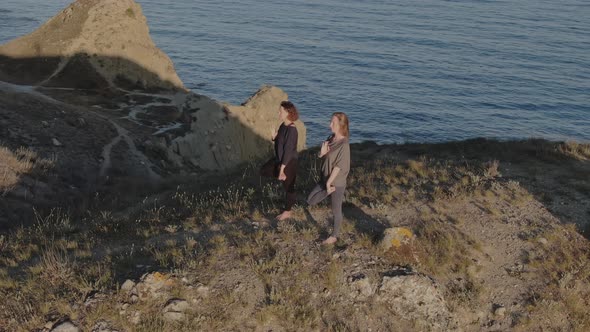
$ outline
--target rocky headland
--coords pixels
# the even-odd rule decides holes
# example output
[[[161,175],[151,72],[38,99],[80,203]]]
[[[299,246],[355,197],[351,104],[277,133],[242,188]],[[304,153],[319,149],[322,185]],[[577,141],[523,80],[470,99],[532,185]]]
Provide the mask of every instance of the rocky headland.
[[[264,86],[241,105],[230,105],[185,89],[170,60],[153,42],[140,6],[132,0],[77,0],[32,33],[0,46],[0,331],[193,331],[198,330],[329,331],[585,331],[590,329],[590,242],[590,145],[539,140],[504,142],[483,139],[435,144],[378,145],[370,142],[351,145],[353,163],[346,196],[344,235],[333,247],[319,244],[331,228],[329,206],[308,207],[302,202],[318,177],[317,147],[305,148],[305,126],[299,121],[301,159],[297,185],[299,200],[292,219],[277,224],[273,219],[280,209],[283,194],[278,183],[259,178],[257,169],[271,151],[270,130],[278,125],[276,110],[287,94],[277,87]]]
[[[241,105],[229,105],[184,89],[171,61],[152,41],[146,21],[138,4],[130,1],[76,1],[32,33],[0,46],[0,135],[4,147],[15,150],[24,145],[55,163],[54,172],[34,181],[24,174],[5,197],[21,196],[35,199],[39,205],[50,206],[65,198],[70,203],[108,182],[117,182],[119,177],[135,178],[153,183],[173,175],[200,174],[207,171],[232,169],[238,165],[267,155],[272,146],[270,141],[271,129],[277,126],[278,104],[289,97],[280,88],[264,86]],[[17,216],[29,220],[31,215],[21,211],[31,209],[24,205],[18,213],[5,208],[0,215],[0,227],[7,227]],[[300,121],[296,124],[301,134],[299,149],[305,148],[305,128]],[[11,200],[10,204],[22,205]]]

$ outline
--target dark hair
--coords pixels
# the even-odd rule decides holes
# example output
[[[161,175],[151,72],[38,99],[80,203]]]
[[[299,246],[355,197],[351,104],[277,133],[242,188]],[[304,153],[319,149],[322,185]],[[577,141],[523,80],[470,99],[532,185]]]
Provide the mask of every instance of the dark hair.
[[[288,115],[287,114],[287,119],[290,121],[295,121],[299,119],[299,114],[297,109],[293,103],[289,101],[282,101],[280,105],[283,108],[287,111]]]
[[[336,112],[332,114],[332,117],[336,117],[338,120],[340,126],[341,134],[344,136],[349,137],[349,122],[348,118],[346,114],[342,112]]]

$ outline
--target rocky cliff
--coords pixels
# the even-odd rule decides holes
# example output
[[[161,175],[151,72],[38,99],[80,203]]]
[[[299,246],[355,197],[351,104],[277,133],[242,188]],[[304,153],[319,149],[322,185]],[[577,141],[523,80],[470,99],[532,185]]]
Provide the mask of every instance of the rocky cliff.
[[[281,101],[288,99],[287,93],[276,87],[264,86],[242,105],[230,105],[184,89],[171,61],[152,41],[147,23],[139,4],[131,0],[78,0],[30,34],[0,46],[0,145],[13,152],[22,147],[41,160],[51,160],[52,167],[42,177],[36,172],[11,172],[15,180],[7,188],[0,188],[9,206],[21,206],[17,212],[8,214],[7,209],[0,213],[0,227],[31,219],[31,207],[36,204],[51,206],[66,196],[69,204],[82,193],[91,193],[106,183],[117,183],[117,179],[134,178],[141,182],[155,184],[169,176],[181,174],[201,174],[208,171],[231,170],[243,163],[268,157],[272,150],[271,129],[278,126],[278,109]],[[305,148],[305,126],[298,120],[299,149]]]
[[[5,91],[32,92],[49,97],[40,101],[69,105],[85,112],[95,113],[109,120],[118,134],[113,138],[110,132],[104,132],[105,137],[124,140],[127,146],[122,148],[147,154],[144,158],[138,158],[142,165],[148,165],[152,172],[163,176],[181,171],[192,172],[200,170],[229,169],[247,161],[267,155],[271,149],[270,128],[278,126],[277,113],[280,102],[288,98],[286,93],[275,87],[264,87],[241,106],[232,106],[186,90],[175,71],[171,60],[152,41],[147,23],[139,4],[131,0],[78,0],[30,34],[0,46],[0,80],[9,83],[3,85]],[[299,121],[300,149],[305,146],[305,127]],[[102,166],[102,175],[108,175],[108,167]]]
[[[183,89],[183,85],[176,73],[172,62],[166,54],[156,47],[150,36],[146,19],[142,12],[140,5],[131,0],[78,0],[30,34],[14,40],[0,47],[0,80],[21,84],[83,88],[97,88],[114,87],[156,89]]]

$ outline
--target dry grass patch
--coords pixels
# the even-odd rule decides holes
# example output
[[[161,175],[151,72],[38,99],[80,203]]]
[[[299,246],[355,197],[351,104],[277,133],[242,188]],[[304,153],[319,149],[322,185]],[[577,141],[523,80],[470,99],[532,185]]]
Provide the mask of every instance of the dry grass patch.
[[[37,176],[54,167],[55,160],[41,158],[33,151],[22,147],[13,152],[8,148],[0,146],[0,193],[4,194],[17,186],[23,175],[29,174]]]
[[[572,142],[566,142],[562,143],[557,146],[557,150],[565,155],[572,157],[579,160],[590,160],[590,144],[583,144],[571,141]]]
[[[349,195],[354,204],[356,200],[368,206],[388,205],[423,200],[429,201],[447,199],[471,193],[474,189],[482,186],[499,175],[498,169],[499,163],[495,161],[483,162],[457,162],[449,160],[440,160],[423,157],[417,160],[397,161],[393,159],[375,159],[364,162],[362,166],[356,166],[351,171],[348,188]]]
[[[525,330],[538,328],[539,324],[548,323],[548,328],[566,318],[572,331],[586,331],[590,330],[590,290],[590,249],[586,239],[579,235],[574,225],[558,226],[538,236],[535,240],[538,244],[538,250],[530,253],[529,258],[529,265],[535,269],[535,274],[546,277],[546,286],[541,289],[535,290],[531,295],[528,307],[528,319],[523,320],[521,328]]]
[[[428,221],[419,221],[415,228],[417,250],[420,261],[420,266],[425,270],[435,275],[443,275],[447,273],[458,273],[467,274],[467,269],[472,263],[471,257],[472,257],[471,251],[475,250],[479,247],[477,243],[451,223],[430,220]]]

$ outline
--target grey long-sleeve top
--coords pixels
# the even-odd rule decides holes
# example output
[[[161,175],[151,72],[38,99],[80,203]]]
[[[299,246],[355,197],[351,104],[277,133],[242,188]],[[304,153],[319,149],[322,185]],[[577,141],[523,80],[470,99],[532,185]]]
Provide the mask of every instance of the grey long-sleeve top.
[[[287,165],[291,160],[298,158],[297,147],[298,135],[298,131],[293,123],[287,126],[283,122],[279,128],[276,136],[274,142],[275,157],[277,161],[283,165]]]
[[[350,170],[350,147],[348,138],[346,137],[337,141],[333,141],[329,143],[329,152],[323,157],[322,170],[323,180],[327,181],[335,167],[341,168],[332,184],[337,187],[341,187],[346,186],[346,180]]]

